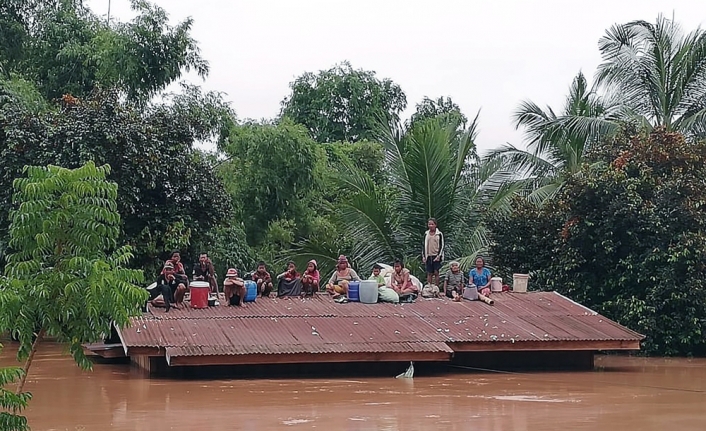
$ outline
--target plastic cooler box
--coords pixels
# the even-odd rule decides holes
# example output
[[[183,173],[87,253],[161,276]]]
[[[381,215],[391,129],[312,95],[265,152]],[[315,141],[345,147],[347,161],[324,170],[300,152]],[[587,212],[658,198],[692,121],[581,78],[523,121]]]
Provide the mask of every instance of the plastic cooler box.
[[[190,288],[190,299],[191,307],[200,309],[208,307],[208,299],[210,290],[210,286],[208,282],[195,281],[190,283],[189,290]]]
[[[244,300],[244,302],[253,302],[256,300],[257,296],[257,285],[255,281],[251,280],[246,280],[245,282],[246,294]]]
[[[360,282],[356,281],[350,281],[348,287],[348,300],[352,302],[360,302],[360,293],[359,295],[360,287]]]

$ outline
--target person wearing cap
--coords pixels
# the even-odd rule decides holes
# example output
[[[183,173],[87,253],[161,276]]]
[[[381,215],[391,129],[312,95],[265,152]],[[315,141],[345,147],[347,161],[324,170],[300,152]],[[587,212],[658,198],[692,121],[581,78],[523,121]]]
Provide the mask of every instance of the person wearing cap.
[[[226,302],[228,306],[235,305],[245,307],[244,302],[246,291],[244,280],[238,277],[238,271],[234,268],[227,269],[226,277],[224,281],[224,293]]]
[[[302,275],[302,282],[303,288],[302,295],[312,295],[319,290],[320,274],[318,270],[317,264],[316,260],[311,259],[308,263],[307,268]]]
[[[361,281],[356,271],[349,267],[348,261],[345,255],[340,255],[338,259],[337,266],[326,287],[327,292],[336,297],[342,295],[347,296],[348,292],[348,285],[350,281]]]
[[[167,313],[171,307],[172,302],[177,309],[183,302],[184,296],[186,291],[186,287],[176,276],[174,265],[172,261],[168,259],[165,263],[162,271],[156,280],[157,286],[153,291],[157,294],[161,293]],[[156,305],[156,298],[151,298],[153,305]]]

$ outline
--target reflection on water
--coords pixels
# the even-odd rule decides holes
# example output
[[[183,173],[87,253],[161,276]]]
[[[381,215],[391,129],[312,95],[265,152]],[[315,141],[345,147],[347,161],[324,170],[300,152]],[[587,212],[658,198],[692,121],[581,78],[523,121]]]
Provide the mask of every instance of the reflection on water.
[[[148,379],[126,365],[97,364],[92,372],[81,372],[57,345],[45,345],[37,355],[26,388],[35,395],[26,413],[33,430],[194,430],[224,430],[310,429],[355,431],[438,430],[522,431],[537,430],[602,430],[621,429],[646,431],[672,429],[681,431],[706,429],[706,360],[609,357],[597,357],[595,372],[510,374],[464,373],[454,369],[453,374],[412,379],[376,378],[355,379],[187,380]],[[0,365],[12,364],[11,345],[0,356]]]

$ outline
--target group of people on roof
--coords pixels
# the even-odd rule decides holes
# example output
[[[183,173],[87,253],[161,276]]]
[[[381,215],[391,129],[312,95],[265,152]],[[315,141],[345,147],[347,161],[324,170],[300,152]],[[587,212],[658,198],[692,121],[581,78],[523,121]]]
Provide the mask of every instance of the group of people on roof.
[[[476,258],[474,267],[467,276],[461,271],[459,262],[451,262],[441,285],[439,272],[442,266],[444,254],[444,238],[434,218],[428,220],[428,229],[425,233],[422,259],[426,270],[427,282],[425,286],[405,267],[402,259],[396,259],[392,266],[376,263],[368,280],[375,280],[378,285],[378,301],[383,302],[413,302],[419,294],[428,297],[443,295],[455,301],[461,301],[465,288],[470,287],[489,297],[491,274],[482,257]],[[273,293],[276,279],[278,297],[289,296],[310,296],[322,290],[331,295],[336,302],[347,302],[350,282],[361,281],[360,275],[350,266],[346,255],[340,255],[337,261],[336,269],[323,287],[316,260],[310,260],[304,272],[299,273],[294,262],[289,261],[285,271],[273,278],[264,262],[259,262],[255,271],[245,275],[246,279],[254,281],[258,297],[270,297]],[[172,306],[181,307],[190,282],[182,263],[180,252],[174,251],[164,265],[150,294],[149,300],[153,305],[164,306],[168,311]],[[237,269],[231,268],[226,271],[223,289],[226,304],[230,306],[245,306],[246,288],[245,279],[240,277]],[[207,253],[201,253],[198,261],[193,268],[192,281],[207,282],[213,292],[218,294],[218,284],[214,267]]]

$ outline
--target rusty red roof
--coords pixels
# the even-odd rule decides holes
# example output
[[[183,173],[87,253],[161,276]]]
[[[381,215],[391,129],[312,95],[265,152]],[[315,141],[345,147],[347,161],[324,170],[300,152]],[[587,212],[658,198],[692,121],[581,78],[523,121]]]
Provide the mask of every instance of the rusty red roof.
[[[420,299],[410,304],[366,304],[358,303],[336,304],[326,294],[311,298],[259,299],[245,308],[219,306],[206,309],[173,309],[167,313],[162,309],[152,309],[142,316],[133,319],[131,325],[120,331],[120,337],[129,356],[131,348],[154,347],[163,349],[167,357],[188,356],[217,356],[261,354],[420,352],[452,352],[455,345],[472,343],[575,342],[598,341],[639,341],[644,337],[563,296],[552,292],[509,293],[493,294],[495,305],[489,306],[479,301],[452,302],[445,299]]]

